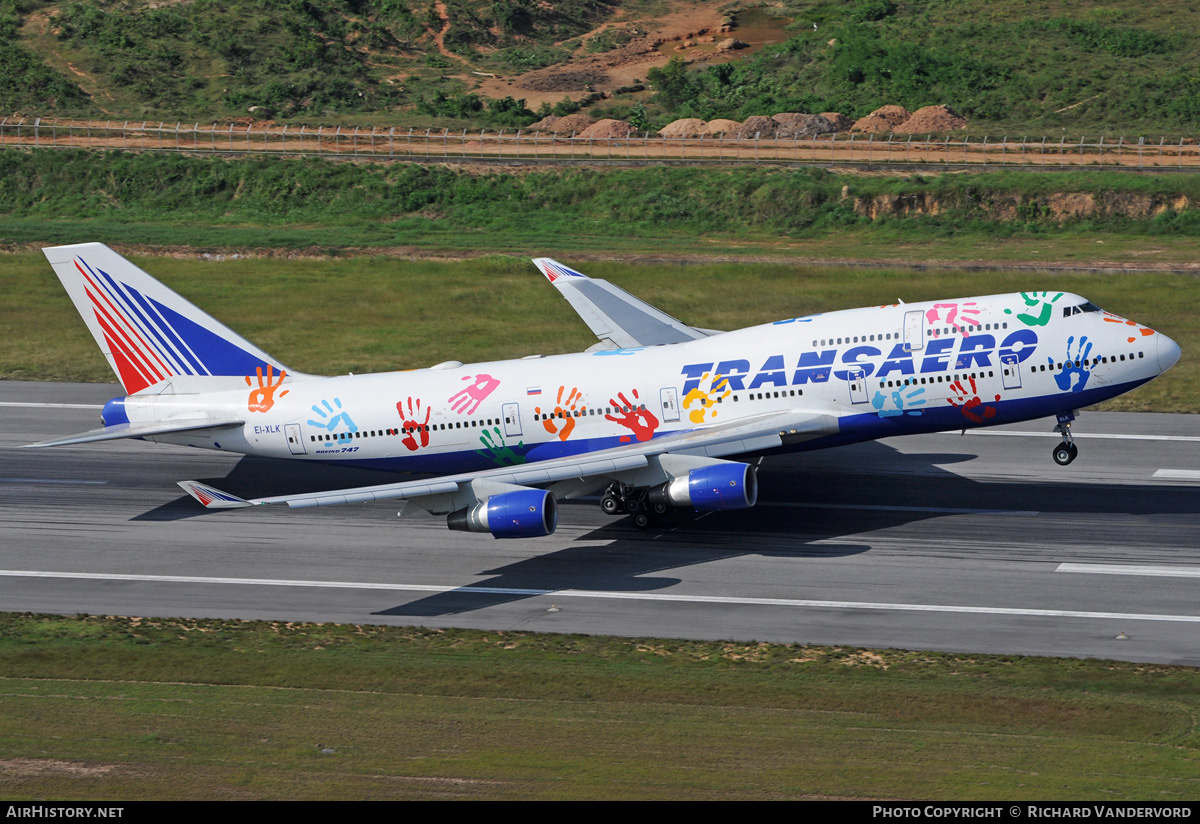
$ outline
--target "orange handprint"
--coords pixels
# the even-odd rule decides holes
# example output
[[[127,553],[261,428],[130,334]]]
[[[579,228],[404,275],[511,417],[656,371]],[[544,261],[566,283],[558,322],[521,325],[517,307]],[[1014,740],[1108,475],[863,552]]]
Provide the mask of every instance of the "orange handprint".
[[[410,397],[407,400],[407,412],[403,401],[396,404],[397,411],[402,419],[402,431],[406,434],[401,442],[410,452],[429,445],[429,424],[431,409],[426,407],[423,421],[419,420],[422,404],[421,400]]]
[[[561,441],[565,441],[569,437],[576,425],[575,416],[576,410],[581,414],[586,412],[586,407],[576,408],[583,396],[578,389],[573,387],[564,400],[565,386],[560,386],[557,395],[557,404],[554,410],[547,418],[542,421],[543,425],[548,432],[557,436]],[[535,414],[541,415],[541,407],[535,407]]]
[[[1111,323],[1121,323],[1137,329],[1143,337],[1155,334],[1154,330],[1140,325],[1134,321],[1126,319],[1109,312],[1105,311],[1103,321]],[[1130,336],[1126,340],[1131,343],[1135,342],[1138,338]]]
[[[248,412],[267,412],[272,408],[275,402],[275,392],[282,383],[286,376],[286,370],[281,370],[277,381],[272,382],[273,365],[268,364],[265,382],[262,367],[256,367],[258,386],[250,392],[248,400]],[[254,387],[250,377],[246,375],[245,380],[248,386]],[[288,390],[283,390],[278,397],[288,394]]]
[[[708,391],[704,391],[698,386],[687,393],[683,403],[684,408],[690,408],[694,403],[698,407],[689,411],[689,417],[692,422],[698,424],[703,423],[711,408],[711,416],[715,418],[718,414],[714,408],[718,400],[728,397],[732,394],[728,387],[728,381],[719,374],[714,376],[712,383]],[[701,377],[701,382],[707,380],[708,372]]]
[[[616,407],[620,416],[606,415],[606,419],[617,423],[631,430],[637,441],[649,441],[660,423],[658,419],[651,412],[628,399],[623,393],[618,393],[618,399],[610,399],[610,403]],[[629,436],[623,436],[619,439],[623,442],[628,442],[632,440]],[[632,394],[635,399],[639,398],[637,390],[633,388]]]

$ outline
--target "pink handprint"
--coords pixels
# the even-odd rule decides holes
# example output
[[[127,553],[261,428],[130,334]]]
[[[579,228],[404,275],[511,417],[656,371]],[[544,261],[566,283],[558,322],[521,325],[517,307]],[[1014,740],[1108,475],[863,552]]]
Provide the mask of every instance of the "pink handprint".
[[[397,411],[402,419],[402,431],[406,434],[401,443],[412,452],[429,444],[429,423],[431,412],[431,408],[426,408],[423,422],[419,418],[422,407],[421,400],[410,397],[407,400],[407,411],[403,401],[396,404]]]
[[[932,324],[941,320],[951,326],[965,337],[969,336],[969,326],[980,327],[980,321],[971,315],[980,314],[980,309],[974,308],[977,304],[973,301],[961,304],[957,303],[939,303],[926,312],[927,321]],[[940,332],[937,328],[933,328],[933,336],[938,337]],[[944,310],[944,317],[940,317]]]
[[[464,381],[474,380],[473,384],[452,395],[448,400],[452,409],[460,414],[471,415],[475,413],[481,404],[500,384],[499,380],[485,373],[481,373],[474,376],[463,376]]]

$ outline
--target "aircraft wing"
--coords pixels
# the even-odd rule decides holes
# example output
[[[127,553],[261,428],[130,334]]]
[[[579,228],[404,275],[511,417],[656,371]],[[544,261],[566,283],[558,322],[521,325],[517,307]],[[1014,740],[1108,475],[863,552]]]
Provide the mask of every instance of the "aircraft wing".
[[[20,448],[37,448],[69,445],[127,438],[139,438],[158,435],[207,429],[222,429],[242,426],[245,422],[239,417],[217,417],[207,416],[150,423],[123,423],[92,430],[68,437],[26,445]]]
[[[712,330],[703,330],[688,326],[605,280],[590,278],[550,258],[537,258],[532,261],[566,299],[592,331],[607,348],[629,348],[678,343],[700,339],[720,332]]]
[[[487,498],[493,491],[523,487],[545,487],[560,482],[602,479],[621,479],[634,473],[643,486],[671,480],[670,460],[664,462],[664,456],[680,456],[672,460],[686,462],[688,467],[710,463],[723,456],[765,451],[779,446],[837,433],[837,416],[819,409],[775,412],[608,449],[531,463],[433,478],[323,492],[242,499],[196,481],[178,482],[181,487],[208,508],[227,508],[282,503],[298,508],[403,498],[436,513],[445,513]],[[573,485],[567,496],[586,493],[585,489]]]

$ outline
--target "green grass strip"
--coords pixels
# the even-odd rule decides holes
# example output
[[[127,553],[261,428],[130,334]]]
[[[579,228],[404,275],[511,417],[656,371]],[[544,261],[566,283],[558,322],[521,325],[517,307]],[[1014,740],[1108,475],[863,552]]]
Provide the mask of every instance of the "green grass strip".
[[[1200,741],[1195,724],[1200,675],[1196,669],[1109,662],[721,642],[701,642],[390,627],[0,614],[0,775],[6,799],[359,798],[863,798],[1187,800],[1200,792]]]

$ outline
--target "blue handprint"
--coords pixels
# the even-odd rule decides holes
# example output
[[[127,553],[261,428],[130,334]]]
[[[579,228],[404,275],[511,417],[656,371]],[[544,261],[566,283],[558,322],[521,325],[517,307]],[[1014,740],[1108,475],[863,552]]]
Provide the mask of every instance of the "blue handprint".
[[[1086,336],[1082,336],[1073,357],[1071,351],[1075,338],[1070,336],[1067,343],[1067,358],[1063,370],[1055,374],[1055,379],[1061,391],[1068,391],[1079,392],[1086,386],[1091,374],[1091,366],[1089,362],[1090,353],[1093,347]],[[1049,358],[1050,364],[1054,364],[1053,358]]]
[[[881,417],[893,417],[907,414],[917,416],[922,414],[921,410],[911,409],[914,407],[926,404],[928,400],[918,397],[926,392],[925,387],[911,387],[911,391],[904,393],[899,389],[892,392],[890,398],[895,408],[884,408],[890,399],[878,390],[872,400],[872,404],[877,410],[877,414]]]
[[[308,419],[308,424],[314,427],[326,430],[333,433],[340,423],[344,423],[348,431],[337,433],[337,438],[339,442],[349,441],[352,434],[360,430],[349,416],[348,412],[342,411],[342,404],[339,398],[334,398],[332,404],[327,400],[322,400],[319,405],[314,404],[311,408],[322,420]],[[334,415],[335,405],[338,413]]]

